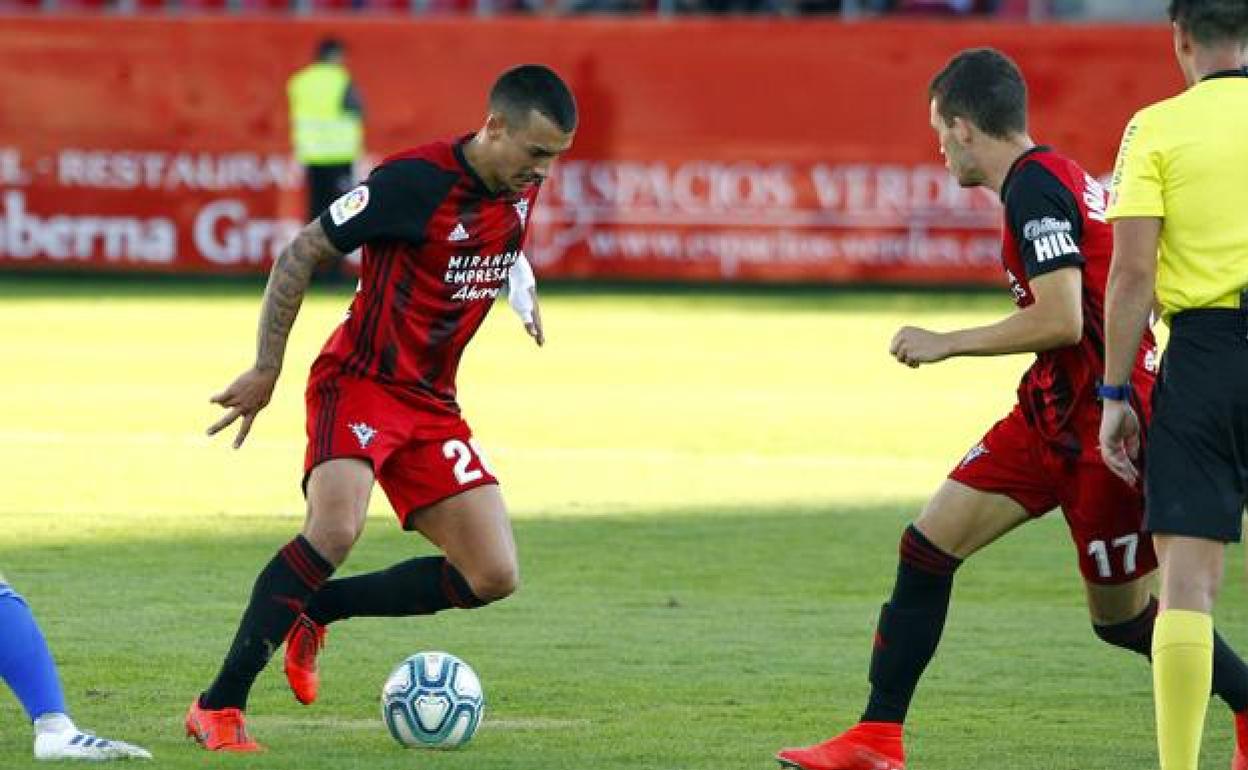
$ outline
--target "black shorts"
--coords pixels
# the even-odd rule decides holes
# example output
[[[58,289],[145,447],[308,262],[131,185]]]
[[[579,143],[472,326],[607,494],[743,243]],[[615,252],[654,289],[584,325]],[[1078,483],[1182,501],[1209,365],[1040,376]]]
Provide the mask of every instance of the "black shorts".
[[[316,219],[339,197],[350,190],[354,181],[352,163],[328,165],[307,165],[308,221]]]
[[[1201,309],[1179,313],[1172,319],[1171,334],[1153,396],[1153,418],[1148,434],[1149,443],[1145,481],[1146,529],[1154,533],[1189,536],[1224,542],[1239,541],[1248,484],[1248,313],[1234,309]]]

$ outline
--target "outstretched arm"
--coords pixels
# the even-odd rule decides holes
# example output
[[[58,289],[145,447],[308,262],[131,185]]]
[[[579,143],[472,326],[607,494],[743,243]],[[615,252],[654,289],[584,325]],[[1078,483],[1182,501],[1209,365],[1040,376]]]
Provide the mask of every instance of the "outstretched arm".
[[[1077,267],[1067,267],[1037,276],[1030,281],[1035,300],[1033,304],[989,325],[941,333],[914,327],[903,327],[894,337],[889,351],[898,361],[913,368],[926,363],[934,363],[954,356],[985,356],[1044,351],[1074,344],[1081,338],[1083,326],[1082,303],[1082,272]]]
[[[215,434],[242,418],[233,446],[238,449],[244,441],[258,412],[268,404],[282,367],[287,341],[315,268],[324,260],[337,256],[341,253],[331,244],[318,220],[314,220],[303,229],[278,257],[270,273],[264,294],[257,337],[257,351],[255,363],[224,390],[210,399],[230,411],[208,429],[208,435]]]

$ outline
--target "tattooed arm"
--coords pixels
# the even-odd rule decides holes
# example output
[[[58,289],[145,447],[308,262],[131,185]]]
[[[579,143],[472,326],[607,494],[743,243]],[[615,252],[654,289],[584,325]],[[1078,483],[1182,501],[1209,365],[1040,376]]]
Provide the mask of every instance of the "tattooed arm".
[[[340,255],[328,239],[318,218],[307,225],[278,257],[271,271],[263,298],[257,345],[257,356],[254,368],[261,371],[280,372],[288,337],[315,269],[320,263]]]
[[[341,254],[328,239],[318,219],[314,220],[303,229],[277,259],[270,273],[263,299],[257,339],[257,356],[253,367],[241,375],[222,392],[212,397],[211,401],[229,410],[223,417],[208,429],[208,435],[214,435],[242,417],[234,448],[242,445],[258,412],[268,404],[280,373],[288,337],[315,269],[320,262]]]

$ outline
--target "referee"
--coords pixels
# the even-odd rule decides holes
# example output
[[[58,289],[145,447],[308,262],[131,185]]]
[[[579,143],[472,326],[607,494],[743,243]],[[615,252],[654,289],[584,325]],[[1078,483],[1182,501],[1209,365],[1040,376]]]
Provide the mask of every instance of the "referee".
[[[1248,0],[1170,0],[1176,58],[1190,88],[1179,95],[1140,110],[1125,130],[1114,174],[1114,197],[1107,215],[1114,222],[1114,250],[1108,288],[1106,318],[1106,369],[1100,393],[1104,406],[1100,437],[1101,453],[1111,470],[1135,484],[1142,426],[1130,405],[1129,374],[1155,298],[1172,332],[1155,391],[1145,476],[1146,527],[1153,535],[1161,570],[1160,609],[1152,641],[1158,746],[1162,770],[1196,770],[1212,674],[1212,609],[1223,569],[1224,543],[1240,540],[1248,474],[1248,230]]]

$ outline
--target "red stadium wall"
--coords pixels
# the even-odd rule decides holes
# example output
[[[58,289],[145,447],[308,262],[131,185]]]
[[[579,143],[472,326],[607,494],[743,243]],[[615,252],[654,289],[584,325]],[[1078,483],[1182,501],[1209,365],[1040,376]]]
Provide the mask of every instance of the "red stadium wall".
[[[1016,57],[1030,80],[1033,136],[1075,157],[1096,175],[1110,170],[1120,130],[1135,109],[1181,88],[1165,28],[1038,26],[970,23],[864,23],[757,21],[440,20],[205,18],[196,20],[6,17],[0,28],[0,268],[65,267],[116,270],[234,273],[263,270],[303,216],[299,170],[287,156],[284,81],[327,32],[343,38],[367,109],[367,145],[376,155],[479,126],[485,93],[497,72],[514,63],[539,60],[561,70],[579,97],[583,122],[574,148],[543,193],[528,250],[540,274],[549,276],[782,281],[997,281],[997,208],[989,193],[960,190],[944,171],[927,119],[926,86],[931,75],[959,48],[992,44]]]

